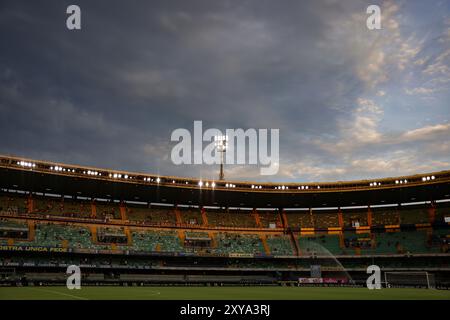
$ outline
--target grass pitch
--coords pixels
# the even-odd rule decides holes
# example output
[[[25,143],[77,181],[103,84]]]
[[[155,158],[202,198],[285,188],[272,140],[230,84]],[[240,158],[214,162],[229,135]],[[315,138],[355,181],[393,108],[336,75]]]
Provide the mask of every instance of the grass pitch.
[[[366,300],[450,300],[450,290],[405,289],[392,289],[370,290],[363,288],[337,288],[331,287],[327,288],[315,287],[89,287],[85,286],[80,290],[69,290],[65,287],[0,287],[0,300],[238,300],[242,299],[257,300]]]

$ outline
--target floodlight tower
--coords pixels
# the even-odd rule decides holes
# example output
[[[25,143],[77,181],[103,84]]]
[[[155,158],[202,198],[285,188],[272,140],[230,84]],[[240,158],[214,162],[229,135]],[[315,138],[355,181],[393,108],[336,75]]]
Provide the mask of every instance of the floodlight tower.
[[[219,180],[224,180],[224,172],[223,168],[224,164],[224,155],[226,151],[228,143],[228,137],[225,135],[218,135],[220,136],[215,136],[215,144],[217,151],[221,153],[220,171],[219,176]]]

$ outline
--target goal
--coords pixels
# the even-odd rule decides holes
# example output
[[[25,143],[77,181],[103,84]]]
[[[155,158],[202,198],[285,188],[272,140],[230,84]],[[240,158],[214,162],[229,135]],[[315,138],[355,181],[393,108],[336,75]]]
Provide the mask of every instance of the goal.
[[[401,272],[385,272],[384,274],[385,284],[386,288],[397,287],[411,287],[426,288],[430,289],[435,288],[435,279],[434,275],[429,273],[425,271],[413,272],[403,271]]]

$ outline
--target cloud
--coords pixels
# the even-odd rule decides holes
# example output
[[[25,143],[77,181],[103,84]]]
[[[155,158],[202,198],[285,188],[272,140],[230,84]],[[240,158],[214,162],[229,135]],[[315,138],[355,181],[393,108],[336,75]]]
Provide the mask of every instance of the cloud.
[[[0,61],[0,135],[0,152],[59,161],[171,175],[217,177],[217,168],[206,166],[174,166],[170,160],[170,133],[177,128],[191,129],[194,120],[202,120],[206,128],[280,128],[280,173],[274,177],[260,177],[258,167],[232,166],[226,168],[228,178],[252,180],[345,179],[388,175],[442,167],[449,161],[448,144],[448,85],[450,81],[448,37],[448,24],[443,23],[445,12],[423,14],[420,1],[404,3],[384,1],[382,5],[382,30],[368,30],[366,26],[366,2],[318,1],[288,1],[282,4],[271,1],[247,1],[239,4],[202,1],[161,1],[124,3],[110,0],[108,10],[99,2],[79,0],[83,15],[82,32],[69,32],[61,19],[66,3],[31,3],[20,0],[5,0],[0,13],[0,35],[5,44]]]
[[[409,95],[413,95],[420,94],[420,95],[424,94],[426,95],[434,93],[436,90],[436,89],[420,87],[416,88],[410,89],[405,89],[405,92]]]
[[[450,136],[450,123],[445,124],[440,124],[428,126],[408,131],[401,135],[400,138],[401,141],[410,141],[429,140],[433,139],[441,135]]]

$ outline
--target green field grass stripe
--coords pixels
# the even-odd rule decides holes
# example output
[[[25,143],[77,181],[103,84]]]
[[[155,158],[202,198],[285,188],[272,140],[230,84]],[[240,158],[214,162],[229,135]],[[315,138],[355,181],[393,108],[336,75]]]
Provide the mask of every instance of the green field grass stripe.
[[[58,287],[0,287],[0,300],[7,300],[134,300],[450,300],[450,291],[446,290],[412,289],[393,289],[369,290],[365,288],[317,287],[108,287],[84,287],[80,290],[69,290],[65,287]]]

